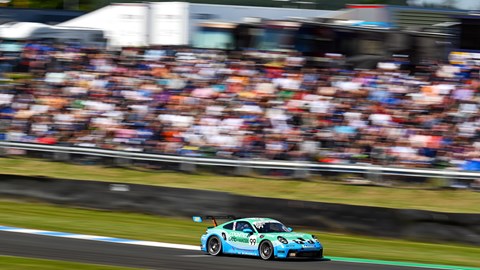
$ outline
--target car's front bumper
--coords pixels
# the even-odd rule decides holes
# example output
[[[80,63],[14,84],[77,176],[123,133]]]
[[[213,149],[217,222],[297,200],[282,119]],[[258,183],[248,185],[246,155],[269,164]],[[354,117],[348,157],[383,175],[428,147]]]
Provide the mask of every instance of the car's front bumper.
[[[323,258],[323,246],[318,242],[313,245],[306,246],[299,244],[292,244],[280,245],[276,247],[275,257],[279,258],[287,258],[298,257]]]
[[[289,250],[287,257],[300,257],[319,258],[323,258],[323,249],[316,251],[294,250]]]

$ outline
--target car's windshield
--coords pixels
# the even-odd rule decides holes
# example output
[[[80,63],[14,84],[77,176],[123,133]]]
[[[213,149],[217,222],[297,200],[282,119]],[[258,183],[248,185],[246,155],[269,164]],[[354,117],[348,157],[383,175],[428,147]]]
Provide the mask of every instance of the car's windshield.
[[[284,232],[288,232],[290,231],[286,226],[279,222],[268,222],[270,221],[265,222],[261,221],[263,222],[254,222],[253,224],[259,233],[267,233]]]

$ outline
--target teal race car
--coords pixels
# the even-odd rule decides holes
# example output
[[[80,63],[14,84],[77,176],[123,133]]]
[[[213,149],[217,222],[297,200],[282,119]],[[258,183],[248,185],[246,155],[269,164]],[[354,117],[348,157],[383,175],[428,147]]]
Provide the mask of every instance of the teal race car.
[[[231,216],[210,216],[202,217],[196,216],[192,218],[196,222],[201,222],[205,219],[213,219],[214,227],[208,227],[205,233],[201,237],[201,250],[211,255],[215,256],[223,254],[228,254],[258,256],[265,260],[277,258],[306,257],[315,258],[323,258],[323,246],[314,235],[305,233],[293,232],[293,230],[276,220],[268,218],[244,218],[236,219]],[[234,219],[221,224],[217,224],[217,219]]]

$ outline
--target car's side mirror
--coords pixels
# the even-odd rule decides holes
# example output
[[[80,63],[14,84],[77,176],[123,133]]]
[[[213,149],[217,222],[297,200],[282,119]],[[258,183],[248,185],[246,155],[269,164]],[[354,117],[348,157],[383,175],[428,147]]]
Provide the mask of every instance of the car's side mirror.
[[[252,229],[246,228],[242,230],[244,231],[243,232],[248,234],[252,234],[253,233]]]
[[[291,232],[293,231],[293,228],[289,227],[288,226],[288,231]]]

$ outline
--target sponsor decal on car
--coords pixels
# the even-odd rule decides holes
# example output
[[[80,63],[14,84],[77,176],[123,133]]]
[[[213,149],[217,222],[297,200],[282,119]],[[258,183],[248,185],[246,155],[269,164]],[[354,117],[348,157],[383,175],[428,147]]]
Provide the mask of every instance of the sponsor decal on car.
[[[264,227],[265,223],[268,223],[265,221],[256,221],[258,222],[253,222],[253,225],[258,229],[262,229]]]
[[[315,245],[313,244],[306,244],[302,245],[302,247],[307,249],[311,248],[315,248]]]
[[[235,242],[243,243],[247,243],[247,244],[249,243],[249,239],[248,238],[233,236],[232,236],[228,238],[228,241]]]
[[[241,232],[230,232],[227,237],[228,241],[239,243],[251,244],[252,241],[245,233]],[[256,239],[255,240],[256,242]]]

